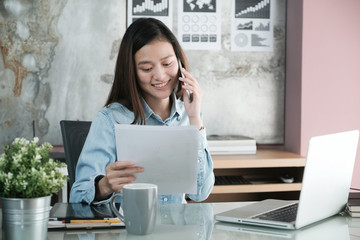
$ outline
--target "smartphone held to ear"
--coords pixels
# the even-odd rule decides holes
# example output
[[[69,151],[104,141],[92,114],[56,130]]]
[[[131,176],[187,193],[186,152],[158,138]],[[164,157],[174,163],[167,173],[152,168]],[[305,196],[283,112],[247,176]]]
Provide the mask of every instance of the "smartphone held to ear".
[[[186,78],[185,77],[181,71],[181,70],[183,67],[182,68],[182,64],[179,58],[178,60],[180,73],[182,78]],[[189,101],[191,101],[191,96],[189,95],[192,93],[188,90],[186,90],[186,93]],[[188,85],[188,84],[184,82],[184,85]]]

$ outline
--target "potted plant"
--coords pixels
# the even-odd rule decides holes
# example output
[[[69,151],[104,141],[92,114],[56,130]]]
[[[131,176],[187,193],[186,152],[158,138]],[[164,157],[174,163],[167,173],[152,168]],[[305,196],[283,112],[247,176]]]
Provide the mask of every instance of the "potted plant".
[[[32,141],[22,138],[16,138],[12,144],[4,147],[4,152],[0,157],[0,198],[2,203],[3,225],[3,230],[5,234],[5,239],[46,239],[47,235],[47,227],[49,215],[51,195],[58,192],[64,185],[64,181],[68,178],[61,171],[66,165],[49,157],[49,153],[52,149],[52,145],[48,143],[39,144],[39,140],[36,136]]]

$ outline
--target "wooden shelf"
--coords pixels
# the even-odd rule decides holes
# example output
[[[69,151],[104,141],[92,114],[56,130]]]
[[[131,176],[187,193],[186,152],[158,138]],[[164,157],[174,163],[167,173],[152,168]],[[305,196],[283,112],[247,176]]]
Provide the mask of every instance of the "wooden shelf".
[[[280,167],[301,167],[305,166],[306,158],[299,155],[293,153],[276,150],[263,150],[259,149],[256,154],[250,154],[224,155],[212,155],[214,169],[240,168],[257,168]]]
[[[291,174],[295,180],[293,183],[276,183],[254,184],[228,185],[215,185],[208,201],[216,202],[227,201],[237,201],[246,199],[246,201],[266,199],[267,198],[272,198],[293,199],[298,197],[301,190],[301,184],[306,158],[296,154],[279,150],[263,149],[259,149],[256,154],[212,155],[214,167],[214,172],[216,176],[229,176],[234,175],[242,176],[246,179],[270,178],[277,178],[285,174]]]
[[[301,183],[278,183],[274,184],[256,184],[248,185],[250,184],[238,185],[220,185],[214,186],[213,190],[211,194],[218,194],[239,193],[248,193],[269,192],[279,192],[296,191],[300,191],[301,189]]]

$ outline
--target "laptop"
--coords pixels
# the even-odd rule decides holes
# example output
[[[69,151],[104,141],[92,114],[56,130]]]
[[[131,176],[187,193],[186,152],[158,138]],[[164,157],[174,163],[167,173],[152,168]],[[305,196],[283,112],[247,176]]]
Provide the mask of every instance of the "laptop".
[[[232,238],[235,239],[264,239],[303,240],[323,239],[330,240],[350,240],[350,234],[348,222],[347,218],[339,215],[337,216],[333,216],[324,220],[318,222],[315,226],[311,225],[302,228],[297,230],[291,230],[271,228],[262,227],[251,225],[238,224],[234,223],[216,222],[214,225],[215,229],[229,231],[233,231]]]
[[[215,215],[215,219],[219,221],[246,224],[284,229],[297,229],[337,214],[343,210],[348,198],[349,191],[351,183],[359,136],[359,130],[350,131],[313,137],[309,141],[308,152],[299,201],[287,201],[283,200],[269,199],[221,213]],[[282,212],[287,212],[286,216],[277,215]]]

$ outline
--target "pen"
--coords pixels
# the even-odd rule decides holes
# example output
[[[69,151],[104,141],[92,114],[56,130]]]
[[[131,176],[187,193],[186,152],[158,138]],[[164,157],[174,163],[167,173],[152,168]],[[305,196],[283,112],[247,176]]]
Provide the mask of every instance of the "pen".
[[[121,223],[121,220],[117,219],[107,219],[91,220],[81,220],[75,219],[77,220],[70,220],[70,223]]]

